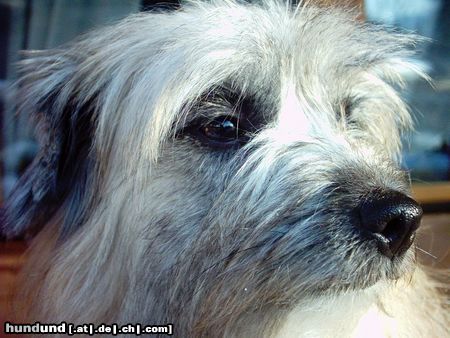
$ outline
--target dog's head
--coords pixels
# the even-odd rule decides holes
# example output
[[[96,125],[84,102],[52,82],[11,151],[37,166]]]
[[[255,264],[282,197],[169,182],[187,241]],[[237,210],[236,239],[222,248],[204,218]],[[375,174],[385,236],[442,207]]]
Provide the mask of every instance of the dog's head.
[[[19,82],[20,109],[34,116],[42,146],[41,151],[8,201],[3,231],[10,236],[38,230],[52,219],[59,218],[61,240],[79,254],[88,250],[96,265],[120,264],[112,259],[94,259],[126,252],[140,268],[132,282],[150,295],[137,300],[150,310],[155,293],[164,298],[155,305],[183,312],[180,304],[191,304],[192,314],[215,318],[272,305],[289,306],[309,295],[346,289],[363,289],[381,280],[394,279],[410,270],[414,254],[410,248],[422,211],[410,197],[407,176],[398,166],[401,132],[410,127],[410,117],[395,88],[401,81],[397,73],[415,40],[407,36],[391,33],[355,21],[347,12],[306,7],[291,8],[276,1],[265,1],[260,5],[244,5],[229,1],[188,4],[183,10],[164,14],[139,14],[108,28],[90,34],[63,49],[31,54],[22,64],[23,76]]]

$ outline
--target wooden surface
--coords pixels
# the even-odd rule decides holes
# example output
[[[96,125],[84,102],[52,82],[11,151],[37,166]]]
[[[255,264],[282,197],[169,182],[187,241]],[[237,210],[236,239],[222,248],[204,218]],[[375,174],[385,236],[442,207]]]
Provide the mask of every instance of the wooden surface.
[[[414,183],[412,187],[414,197],[422,204],[439,203],[450,202],[450,182],[438,182],[434,183]]]
[[[3,331],[3,325],[5,321],[10,320],[9,311],[12,301],[12,292],[15,286],[16,279],[20,269],[24,262],[24,258],[23,255],[26,249],[25,243],[21,242],[0,242],[0,327],[0,337],[9,337],[7,338],[19,337],[16,335],[5,335]]]

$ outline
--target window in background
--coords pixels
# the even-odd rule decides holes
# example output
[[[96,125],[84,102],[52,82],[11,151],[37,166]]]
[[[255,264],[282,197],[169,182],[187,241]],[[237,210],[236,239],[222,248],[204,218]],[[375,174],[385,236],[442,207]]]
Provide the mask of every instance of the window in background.
[[[408,89],[405,93],[405,99],[412,108],[414,114],[416,131],[405,139],[404,163],[412,172],[413,181],[450,181],[450,1],[446,0],[365,0],[366,20],[396,26],[402,29],[415,32],[420,35],[430,38],[429,42],[424,42],[421,47],[423,53],[412,60],[416,65],[424,70],[433,79],[434,87],[411,72],[407,74]]]

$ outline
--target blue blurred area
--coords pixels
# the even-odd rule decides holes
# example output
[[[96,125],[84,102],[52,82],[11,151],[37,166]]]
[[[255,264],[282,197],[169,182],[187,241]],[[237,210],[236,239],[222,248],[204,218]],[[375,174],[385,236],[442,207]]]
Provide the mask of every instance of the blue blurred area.
[[[431,40],[418,47],[422,52],[410,61],[430,75],[433,80],[433,86],[421,79],[412,72],[404,74],[408,84],[408,90],[403,93],[403,97],[410,107],[414,117],[416,131],[404,138],[403,166],[411,170],[412,180],[420,180],[435,181],[450,180],[450,58],[450,1],[440,0],[365,0],[365,13],[368,21],[395,27],[431,38]]]
[[[409,30],[414,31],[424,36],[433,37],[435,32],[436,25],[439,18],[439,13],[443,6],[444,2],[441,0],[364,0],[365,6],[366,16],[368,20],[380,23],[402,27]]]
[[[403,162],[404,167],[412,170],[413,178],[429,181],[443,181],[448,180],[449,176],[450,160],[449,156],[438,152],[434,153],[430,152],[420,152],[414,153],[408,152],[404,153]]]

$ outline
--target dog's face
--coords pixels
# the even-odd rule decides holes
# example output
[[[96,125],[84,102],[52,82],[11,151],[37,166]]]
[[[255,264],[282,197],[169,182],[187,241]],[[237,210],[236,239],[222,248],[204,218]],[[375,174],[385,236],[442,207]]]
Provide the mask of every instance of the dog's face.
[[[40,53],[22,64],[26,75],[21,79],[22,109],[35,113],[41,133],[43,149],[9,201],[9,235],[39,228],[51,218],[61,217],[61,238],[67,243],[67,257],[88,248],[96,265],[101,255],[111,254],[102,264],[121,264],[126,253],[137,267],[129,286],[143,290],[135,308],[146,310],[168,307],[175,313],[188,303],[193,311],[187,317],[220,318],[270,306],[289,306],[318,293],[367,288],[377,282],[395,279],[411,270],[414,253],[410,248],[420,217],[420,209],[408,196],[408,179],[397,163],[401,131],[410,126],[410,117],[392,85],[398,81],[397,72],[412,40],[406,36],[388,34],[350,20],[348,14],[305,7],[292,11],[277,2],[246,6],[225,2],[193,5],[174,13],[137,15],[115,26],[90,35],[63,50]],[[155,294],[161,295],[161,301],[154,303]]]

